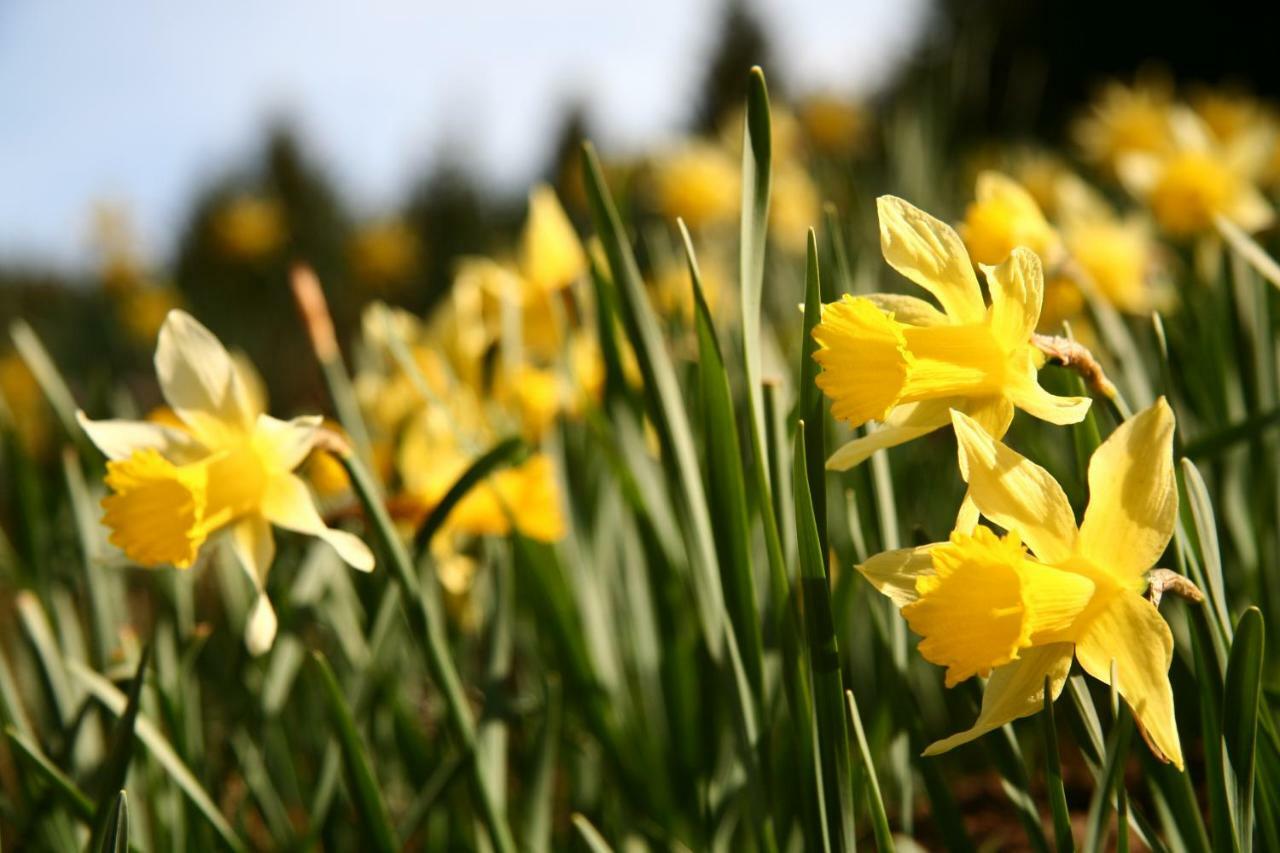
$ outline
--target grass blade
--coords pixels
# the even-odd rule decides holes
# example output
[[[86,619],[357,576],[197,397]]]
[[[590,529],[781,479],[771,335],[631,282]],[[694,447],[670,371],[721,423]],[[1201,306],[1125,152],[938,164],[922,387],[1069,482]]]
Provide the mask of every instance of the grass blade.
[[[1265,629],[1263,617],[1258,607],[1249,607],[1240,618],[1231,647],[1225,677],[1222,718],[1227,753],[1236,776],[1237,802],[1236,833],[1243,853],[1251,853],[1254,830],[1254,774],[1265,646]]]
[[[217,833],[224,844],[234,851],[245,851],[246,847],[233,830],[203,787],[160,730],[146,715],[139,712],[134,727],[137,737],[147,748],[151,755],[182,790]],[[72,678],[117,717],[125,712],[129,700],[110,681],[75,661],[68,663],[68,671]]]
[[[716,496],[710,505],[719,549],[724,558],[720,562],[721,576],[728,613],[743,654],[744,665],[758,704],[763,705],[763,648],[753,580],[751,531],[741,452],[729,379],[706,299],[690,235],[681,221],[680,228],[683,237],[693,290],[699,356],[698,367],[706,436],[704,442],[708,471],[709,493]]]
[[[878,850],[882,853],[893,853],[895,846],[885,810],[879,782],[854,694],[851,689],[846,689],[846,695],[850,722],[853,729],[866,787],[867,805]]]
[[[608,190],[595,152],[588,142],[583,149],[583,167],[588,196],[595,224],[606,253],[619,300],[620,312],[644,380],[644,394],[649,415],[655,427],[673,484],[693,571],[693,586],[704,638],[714,660],[722,659],[725,633],[723,622],[724,602],[719,579],[710,518],[682,392],[622,223]]]
[[[572,822],[579,835],[592,853],[613,853],[613,849],[589,820],[579,812],[572,815]]]
[[[101,768],[103,795],[95,812],[94,827],[89,849],[112,849],[106,841],[109,826],[115,818],[120,805],[119,800],[125,786],[134,748],[136,724],[139,713],[142,689],[151,654],[151,645],[147,644],[142,651],[134,676],[130,684],[125,707],[112,731],[110,747],[106,759]]]
[[[760,339],[764,268],[771,186],[772,136],[768,93],[763,71],[754,66],[749,73],[744,122],[740,240],[740,285],[742,333],[742,350],[752,423],[753,451],[762,456],[765,426],[762,390]]]
[[[126,853],[129,849],[129,824],[127,796],[126,791],[122,789],[116,795],[110,811],[110,818],[105,828],[100,845],[89,848],[102,851],[106,853]]]
[[[830,849],[840,851],[853,850],[855,846],[855,827],[845,699],[836,635],[831,613],[830,588],[820,547],[808,480],[804,430],[802,421],[796,435],[793,462],[793,477],[798,534],[802,610],[808,641],[807,646],[818,735]]]
[[[1046,759],[1046,786],[1052,814],[1055,838],[1055,847],[1058,853],[1075,850],[1075,845],[1063,782],[1053,703],[1053,694],[1046,676],[1044,694],[1044,707],[1039,719]]]
[[[94,817],[94,804],[72,779],[60,770],[36,743],[27,735],[17,730],[12,726],[7,726],[4,731],[16,755],[25,760],[33,774],[44,779],[63,802],[77,818],[87,823],[91,823]]]
[[[818,365],[814,357],[818,344],[811,333],[821,319],[821,281],[816,233],[812,228],[808,231],[803,323],[799,380],[799,417],[805,424],[806,463],[821,550],[824,555],[828,553],[826,474],[826,414],[822,395],[817,386]]]
[[[347,767],[349,786],[354,797],[357,810],[362,819],[362,828],[368,832],[368,843],[375,849],[389,853],[400,849],[377,779],[374,775],[368,755],[355,725],[350,709],[333,672],[322,653],[313,651],[311,661],[320,683]]]

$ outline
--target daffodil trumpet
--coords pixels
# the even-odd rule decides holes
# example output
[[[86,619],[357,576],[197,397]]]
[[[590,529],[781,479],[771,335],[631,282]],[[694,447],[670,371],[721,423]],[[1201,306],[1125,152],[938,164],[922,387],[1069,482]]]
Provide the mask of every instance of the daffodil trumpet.
[[[1079,526],[1063,491],[1049,473],[990,436],[979,423],[959,411],[952,412],[961,469],[979,513],[1007,532],[1002,537],[985,525],[955,530],[947,542],[883,553],[858,566],[859,572],[899,607],[912,630],[922,638],[918,648],[925,660],[946,667],[946,685],[952,686],[975,675],[989,676],[977,722],[969,729],[931,744],[925,755],[942,753],[1042,708],[1046,682],[1054,699],[1060,694],[1074,658],[1087,673],[1109,685],[1114,667],[1118,688],[1155,756],[1182,768],[1183,762],[1168,674],[1173,653],[1173,635],[1152,600],[1168,589],[1193,599],[1198,592],[1154,568],[1170,541],[1178,512],[1172,448],[1174,416],[1163,398],[1116,429],[1093,455],[1088,468],[1089,503]]]
[[[320,415],[280,420],[265,414],[227,351],[212,333],[185,312],[174,310],[168,315],[159,333],[155,362],[160,388],[177,421],[177,426],[148,421],[90,420],[81,412],[76,416],[88,436],[108,458],[103,523],[110,531],[109,539],[132,561],[144,566],[190,568],[213,540],[227,541],[258,593],[246,630],[246,643],[253,653],[269,650],[276,632],[276,617],[264,589],[275,552],[272,526],[315,536],[329,544],[352,567],[367,572],[375,566],[372,552],[357,536],[326,526],[304,481],[293,473],[317,444],[333,445],[322,429]]]
[[[952,408],[966,413],[997,439],[1007,432],[1016,407],[1052,424],[1071,424],[1084,419],[1090,398],[1053,396],[1038,384],[1037,373],[1046,358],[1032,339],[1042,308],[1044,281],[1040,258],[1031,250],[1017,246],[999,266],[982,266],[992,301],[986,305],[969,255],[955,230],[899,198],[885,195],[878,200],[881,246],[886,262],[935,297],[942,310],[921,298],[896,294],[849,295],[823,307],[822,318],[812,333],[819,344],[814,356],[823,369],[816,382],[832,402],[832,415],[854,427],[878,420],[879,428],[840,447],[828,460],[827,468],[842,471],[861,463],[877,450],[901,444],[948,425]]]

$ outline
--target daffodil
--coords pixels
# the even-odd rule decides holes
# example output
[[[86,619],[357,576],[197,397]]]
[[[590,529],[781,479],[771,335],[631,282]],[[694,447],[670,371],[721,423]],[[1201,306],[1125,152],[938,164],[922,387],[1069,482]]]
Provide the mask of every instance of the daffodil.
[[[951,227],[898,198],[885,195],[878,202],[882,251],[888,264],[936,297],[943,310],[917,297],[892,294],[846,297],[825,306],[813,333],[819,347],[814,357],[823,368],[816,381],[832,402],[832,415],[856,427],[875,419],[882,427],[841,447],[829,458],[827,467],[841,471],[862,462],[876,450],[901,444],[947,425],[952,407],[974,416],[992,436],[1003,437],[1017,408],[1056,425],[1079,422],[1091,404],[1088,398],[1052,396],[1038,385],[1037,372],[1046,360],[1031,340],[1041,312],[1043,277],[1040,259],[1033,251],[1019,246],[1000,266],[983,267],[992,299],[988,308],[962,241]]]
[[[961,469],[980,514],[1008,532],[1002,538],[986,527],[955,531],[948,542],[882,553],[857,568],[874,586],[898,605],[912,630],[922,637],[919,648],[925,659],[945,667],[948,687],[975,675],[989,676],[979,716],[972,728],[930,745],[925,754],[941,753],[1041,708],[1046,677],[1054,699],[1060,693],[1074,658],[1088,674],[1110,684],[1113,664],[1118,688],[1155,755],[1181,768],[1183,764],[1168,674],[1173,652],[1172,633],[1153,603],[1144,597],[1150,572],[1166,549],[1176,523],[1177,497],[1172,458],[1173,415],[1163,398],[1119,427],[1095,452],[1088,467],[1089,503],[1079,527],[1064,492],[1050,474],[989,435],[981,425],[960,412],[953,412]]]
[[[1116,82],[1109,83],[1101,90],[1086,115],[1077,122],[1074,128],[1074,135],[1086,158],[1111,171],[1116,170],[1122,157],[1136,153],[1161,154],[1170,150],[1173,145],[1168,120],[1172,99],[1171,86],[1162,79],[1149,78],[1139,81],[1132,87]]]
[[[654,164],[654,188],[658,205],[667,218],[682,217],[690,227],[696,229],[729,222],[736,217],[740,203],[740,189],[739,170],[730,154],[723,148],[709,141],[692,141],[674,149]]]
[[[519,256],[520,273],[531,287],[540,292],[550,293],[568,286],[585,274],[587,267],[586,255],[578,236],[552,188],[546,185],[538,185],[530,192],[528,214],[520,239]]]
[[[356,232],[348,244],[348,260],[354,277],[368,288],[377,291],[387,291],[403,285],[417,272],[422,256],[422,246],[419,237],[409,225],[399,219],[387,219],[369,223]]]
[[[1054,263],[1060,250],[1061,242],[1056,230],[1049,224],[1032,194],[1010,177],[995,171],[982,171],[976,182],[975,201],[968,206],[960,231],[972,259],[978,264],[998,264],[1007,259],[1015,247],[1024,246],[1037,253],[1046,265]]]
[[[281,205],[273,199],[243,193],[233,198],[216,213],[212,223],[214,235],[221,249],[229,256],[238,260],[255,261],[273,252],[284,242],[286,234],[285,216]]]
[[[1255,145],[1225,145],[1217,141],[1199,118],[1188,110],[1174,112],[1170,122],[1177,142],[1174,150],[1166,154],[1131,153],[1119,159],[1118,168],[1121,179],[1130,192],[1146,202],[1159,225],[1174,237],[1188,237],[1213,230],[1216,217],[1223,217],[1247,232],[1255,232],[1269,226],[1274,219],[1274,210],[1253,182],[1262,171],[1270,149]]]
[[[160,330],[154,362],[163,395],[182,426],[176,427],[153,421],[92,421],[79,412],[81,427],[108,458],[103,522],[110,530],[110,540],[138,565],[190,568],[212,539],[227,540],[258,592],[245,640],[255,654],[267,650],[275,636],[276,618],[264,590],[275,549],[272,526],[316,536],[332,546],[347,563],[362,571],[372,570],[375,561],[368,547],[355,535],[326,526],[304,482],[293,472],[316,445],[320,416],[281,421],[260,411],[231,357],[212,333],[183,311],[172,311]]]

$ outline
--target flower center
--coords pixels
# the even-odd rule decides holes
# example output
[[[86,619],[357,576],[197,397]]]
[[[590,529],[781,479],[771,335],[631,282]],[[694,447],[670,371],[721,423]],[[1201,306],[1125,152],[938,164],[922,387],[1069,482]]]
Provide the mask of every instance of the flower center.
[[[1212,224],[1213,215],[1225,210],[1236,190],[1236,178],[1220,161],[1201,153],[1185,153],[1176,157],[1167,164],[1151,195],[1151,206],[1160,224],[1173,234],[1187,235],[1208,229]]]

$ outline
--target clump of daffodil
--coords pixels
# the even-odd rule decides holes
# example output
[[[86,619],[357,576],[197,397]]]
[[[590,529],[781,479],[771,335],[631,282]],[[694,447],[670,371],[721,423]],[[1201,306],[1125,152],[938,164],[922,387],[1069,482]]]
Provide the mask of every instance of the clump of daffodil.
[[[93,421],[79,413],[80,425],[108,459],[106,483],[111,492],[103,501],[103,522],[110,531],[110,541],[140,566],[190,568],[213,540],[228,543],[259,593],[246,631],[246,643],[255,654],[268,650],[275,635],[276,619],[264,588],[275,550],[272,525],[318,537],[330,544],[347,563],[364,572],[374,568],[373,554],[357,536],[326,526],[303,480],[293,473],[319,441],[320,416],[281,421],[264,413],[230,355],[212,333],[183,311],[172,311],[160,330],[154,363],[161,389],[179,427],[155,421]]]
[[[948,687],[976,675],[989,676],[978,720],[972,728],[930,745],[925,755],[939,754],[1041,709],[1046,677],[1054,699],[1060,693],[1074,657],[1091,676],[1110,684],[1113,664],[1119,690],[1156,757],[1183,766],[1168,674],[1174,645],[1170,629],[1145,593],[1150,573],[1167,547],[1176,522],[1177,498],[1172,455],[1173,415],[1163,398],[1122,425],[1095,452],[1088,467],[1089,503],[1079,527],[1064,492],[1049,473],[990,436],[982,426],[959,411],[953,413],[961,469],[980,514],[1008,532],[1002,537],[985,527],[955,531],[948,542],[884,553],[857,567],[870,582],[898,605],[912,630],[922,637],[918,649],[927,660],[945,667]]]
[[[1087,115],[1078,120],[1073,129],[1076,141],[1086,158],[1110,173],[1115,173],[1122,158],[1131,154],[1164,154],[1174,147],[1168,120],[1173,101],[1172,86],[1162,78],[1149,76],[1138,81],[1132,87],[1113,81],[1104,86],[1090,107]]]
[[[1277,116],[1271,106],[1243,91],[1220,89],[1201,88],[1192,92],[1188,100],[1191,107],[1218,141],[1227,146],[1247,141],[1251,144],[1269,146],[1275,142]]]
[[[367,288],[376,292],[386,292],[404,285],[417,273],[422,257],[422,246],[419,237],[408,224],[398,219],[391,218],[372,222],[359,229],[352,237],[348,245],[348,259],[354,278]]]
[[[1061,250],[1061,241],[1057,232],[1048,222],[1035,198],[1023,187],[1007,175],[990,170],[981,172],[976,180],[975,199],[967,208],[960,231],[974,263],[991,265],[1002,263],[1017,246],[1027,247],[1039,255],[1045,265],[1054,264]]]
[[[953,407],[974,416],[993,437],[1005,435],[1016,407],[1054,424],[1076,423],[1086,415],[1089,398],[1053,396],[1038,385],[1037,372],[1046,359],[1031,341],[1041,312],[1043,277],[1040,259],[1032,250],[1017,247],[1003,264],[983,267],[993,302],[986,306],[971,261],[958,234],[949,226],[896,197],[883,196],[878,201],[882,253],[889,265],[937,298],[942,310],[920,298],[891,294],[851,297],[823,306],[821,321],[812,332],[819,346],[815,358],[823,368],[817,384],[832,401],[832,415],[856,427],[873,420],[882,422],[878,429],[839,448],[828,461],[828,468],[843,470],[860,463],[878,449],[895,446],[946,426]]]
[[[659,210],[669,221],[680,217],[694,230],[730,223],[736,220],[740,203],[741,188],[738,164],[725,148],[708,140],[692,140],[684,143],[660,157],[653,165],[653,188]]]
[[[269,255],[282,245],[286,235],[284,211],[277,200],[249,193],[242,193],[230,199],[215,213],[212,223],[213,235],[222,251],[234,260],[253,261]]]
[[[1160,227],[1174,237],[1186,238],[1213,231],[1216,217],[1222,217],[1249,233],[1268,227],[1274,218],[1274,210],[1253,182],[1262,170],[1269,150],[1251,145],[1225,145],[1218,142],[1200,119],[1188,110],[1176,110],[1169,120],[1177,144],[1167,153],[1130,153],[1119,159],[1118,168],[1121,179],[1130,192],[1147,204]]]

